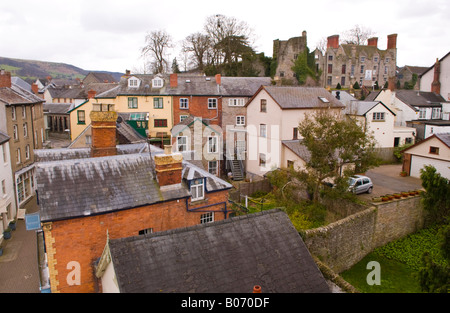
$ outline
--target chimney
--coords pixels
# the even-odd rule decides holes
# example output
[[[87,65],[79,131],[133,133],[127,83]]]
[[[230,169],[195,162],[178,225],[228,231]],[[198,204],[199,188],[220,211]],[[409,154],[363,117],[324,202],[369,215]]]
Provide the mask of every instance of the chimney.
[[[374,38],[369,38],[368,41],[368,46],[372,46],[377,47],[378,39],[377,37],[372,37]]]
[[[33,93],[37,95],[39,91],[38,89],[38,85],[35,83],[34,82],[31,86],[31,89]]]
[[[216,82],[219,86],[221,83],[221,74],[216,74],[215,76]]]
[[[172,73],[170,76],[170,87],[176,88],[177,87],[178,79],[178,78],[176,73]]]
[[[261,286],[257,285],[255,285],[253,289],[253,293],[261,293]]]
[[[11,88],[11,73],[2,69],[0,71],[0,87],[6,87]]]
[[[327,39],[327,49],[331,47],[332,48],[337,49],[339,46],[339,35],[332,35],[334,36],[329,36]]]
[[[91,89],[88,91],[88,99],[94,98],[96,94],[96,91]]]
[[[182,162],[183,158],[181,153],[172,153],[172,145],[164,145],[164,154],[154,155],[155,164],[156,178],[158,182],[160,187],[180,184],[182,180]]]
[[[91,157],[99,157],[115,155],[117,154],[116,147],[116,123],[118,115],[116,111],[102,111],[99,109],[91,111],[90,115],[92,131],[92,136]]]
[[[436,59],[436,62],[434,66],[434,77],[433,81],[431,85],[431,91],[437,94],[440,94],[440,89],[441,85],[440,80],[440,63],[438,59]]]
[[[392,91],[393,92],[395,91],[396,85],[395,77],[389,77],[388,80],[388,89]]]
[[[390,34],[392,35],[388,35],[387,48],[388,49],[395,49],[396,47],[397,38],[397,34]]]

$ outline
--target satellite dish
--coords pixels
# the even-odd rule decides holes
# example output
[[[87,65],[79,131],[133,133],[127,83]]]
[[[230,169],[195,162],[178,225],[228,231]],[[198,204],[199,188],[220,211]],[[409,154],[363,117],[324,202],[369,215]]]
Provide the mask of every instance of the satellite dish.
[[[118,116],[117,120],[117,124],[118,122],[119,124],[123,122],[123,120],[122,116]]]

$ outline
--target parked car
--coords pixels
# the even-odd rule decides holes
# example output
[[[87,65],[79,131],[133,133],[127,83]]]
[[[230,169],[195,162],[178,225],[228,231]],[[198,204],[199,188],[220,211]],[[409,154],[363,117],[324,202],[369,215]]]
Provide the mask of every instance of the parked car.
[[[366,192],[370,194],[372,192],[373,188],[373,184],[370,178],[366,176],[360,175],[355,175],[351,177],[350,176],[349,185],[349,191],[354,192],[352,193],[358,194]]]

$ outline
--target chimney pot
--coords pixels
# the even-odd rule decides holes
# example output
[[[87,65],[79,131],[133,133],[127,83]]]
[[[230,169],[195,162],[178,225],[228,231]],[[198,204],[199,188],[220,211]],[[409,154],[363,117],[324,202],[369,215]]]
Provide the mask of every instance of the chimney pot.
[[[33,93],[37,95],[39,90],[38,89],[38,85],[35,83],[34,82],[31,86],[31,89]]]
[[[91,89],[91,90],[88,91],[88,99],[94,98],[96,94],[96,91]]]
[[[337,49],[339,46],[339,35],[332,35],[334,36],[329,36],[327,39],[327,49],[331,47],[332,48]]]
[[[221,74],[216,74],[215,76],[216,82],[219,86],[221,83]]]
[[[388,35],[387,49],[395,49],[396,47],[397,38],[397,34],[390,34],[392,35]]]
[[[2,69],[0,72],[0,87],[6,87],[11,88],[11,73]]]
[[[373,37],[373,38],[368,39],[368,46],[372,46],[377,47],[378,39],[377,37]]]
[[[261,293],[261,286],[257,285],[255,285],[253,289],[253,293]]]

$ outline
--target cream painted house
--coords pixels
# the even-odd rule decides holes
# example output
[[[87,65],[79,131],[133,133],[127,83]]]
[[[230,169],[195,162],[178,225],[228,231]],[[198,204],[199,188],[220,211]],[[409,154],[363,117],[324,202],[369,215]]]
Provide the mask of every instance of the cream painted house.
[[[433,91],[441,95],[446,101],[450,101],[450,52],[445,55],[445,56],[438,60],[433,65],[420,75],[420,91],[426,91],[431,92]]]
[[[438,173],[445,178],[450,179],[450,133],[441,133],[439,134],[435,134],[408,148],[403,151],[404,156],[403,167],[403,171],[407,172],[408,175],[415,177],[420,178],[420,170],[426,165],[431,165],[435,167]]]
[[[288,166],[288,161],[297,163],[298,167],[302,165],[300,158],[288,148],[283,141],[299,140],[298,125],[306,116],[310,116],[319,110],[328,110],[339,119],[344,106],[324,88],[310,87],[291,87],[261,86],[255,94],[246,105],[247,111],[247,145],[246,170],[248,178],[262,176],[269,171],[278,168]]]

